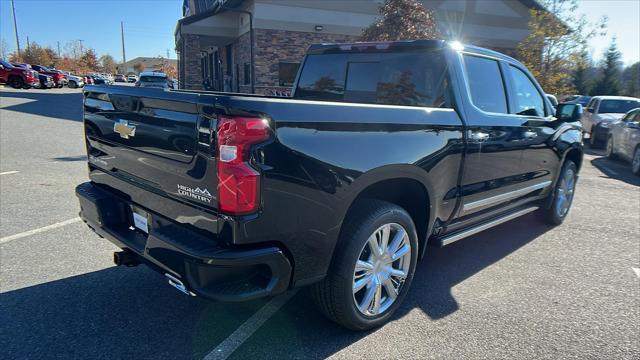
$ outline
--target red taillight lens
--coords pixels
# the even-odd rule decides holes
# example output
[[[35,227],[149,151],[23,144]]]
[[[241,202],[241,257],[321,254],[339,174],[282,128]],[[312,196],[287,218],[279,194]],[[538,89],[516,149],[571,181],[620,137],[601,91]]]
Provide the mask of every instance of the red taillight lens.
[[[218,121],[218,130],[217,134],[218,146],[218,182],[219,208],[222,212],[236,215],[249,213],[257,210],[260,203],[260,173],[249,165],[250,149],[251,145],[265,141],[269,138],[269,126],[267,121],[260,118],[219,116]]]

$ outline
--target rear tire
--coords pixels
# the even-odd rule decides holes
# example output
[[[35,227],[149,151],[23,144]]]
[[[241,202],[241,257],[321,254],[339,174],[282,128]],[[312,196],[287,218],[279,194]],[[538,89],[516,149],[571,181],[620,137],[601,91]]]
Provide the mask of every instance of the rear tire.
[[[415,226],[409,214],[398,206],[384,201],[364,199],[358,202],[345,220],[329,271],[325,279],[313,285],[312,294],[321,311],[330,319],[347,328],[354,330],[364,330],[381,326],[387,322],[402,302],[410,286],[415,270],[418,251],[417,236]]]
[[[577,179],[577,168],[574,162],[570,160],[566,160],[553,190],[544,203],[546,206],[539,210],[538,213],[542,220],[551,225],[560,225],[566,218],[570,210],[573,201]]]
[[[76,83],[74,81],[70,81],[68,84],[68,87],[74,89],[78,87]]]

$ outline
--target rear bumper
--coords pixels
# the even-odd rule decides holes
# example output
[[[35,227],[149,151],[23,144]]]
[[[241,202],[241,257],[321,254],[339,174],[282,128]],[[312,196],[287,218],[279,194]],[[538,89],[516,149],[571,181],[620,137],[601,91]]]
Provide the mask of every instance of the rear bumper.
[[[281,249],[274,246],[256,247],[237,249],[225,248],[218,245],[215,240],[205,237],[183,225],[172,222],[158,214],[148,212],[149,234],[132,229],[131,205],[135,205],[87,181],[77,186],[76,191],[81,207],[80,216],[92,230],[121,248],[132,251],[143,262],[159,272],[167,274],[180,280],[190,292],[209,299],[225,301],[239,301],[253,299],[283,292],[288,288],[291,276],[291,265]]]

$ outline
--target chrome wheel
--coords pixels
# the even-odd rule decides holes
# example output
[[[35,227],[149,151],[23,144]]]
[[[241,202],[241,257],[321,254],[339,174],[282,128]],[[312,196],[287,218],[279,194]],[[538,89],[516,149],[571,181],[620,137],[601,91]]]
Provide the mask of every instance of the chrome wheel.
[[[576,179],[575,173],[573,169],[568,168],[563,175],[561,179],[559,179],[559,183],[556,194],[555,209],[558,216],[562,217],[566,215],[571,205],[573,198],[575,189]]]
[[[409,273],[411,262],[411,245],[408,233],[405,228],[395,222],[379,227],[368,239],[361,251],[355,267],[353,278],[353,298],[358,311],[367,316],[374,316],[384,313],[396,300]]]
[[[635,150],[634,155],[632,161],[632,169],[633,173],[637,174],[640,173],[640,148],[639,148]]]

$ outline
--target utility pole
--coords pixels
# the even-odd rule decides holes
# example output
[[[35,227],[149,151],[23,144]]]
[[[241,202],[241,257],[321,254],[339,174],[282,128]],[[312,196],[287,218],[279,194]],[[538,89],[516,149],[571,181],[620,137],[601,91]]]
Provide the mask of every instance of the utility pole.
[[[124,32],[123,21],[121,21],[121,31],[122,49],[122,53],[123,63],[126,63],[125,47]]]
[[[15,34],[17,50],[18,55],[20,55],[20,45],[18,33],[16,17],[15,11],[14,0],[11,0],[11,4],[13,15],[14,30]]]
[[[31,49],[30,48],[29,36],[27,34],[26,38],[27,50]]]
[[[61,57],[60,43],[61,42],[57,41],[57,47],[58,53],[58,57],[61,58],[62,56]]]
[[[168,59],[170,59],[170,50],[168,49],[166,50],[167,58]]]
[[[81,39],[77,40],[79,41],[80,47],[80,55],[82,56],[84,52],[83,47],[83,41],[85,41]]]

